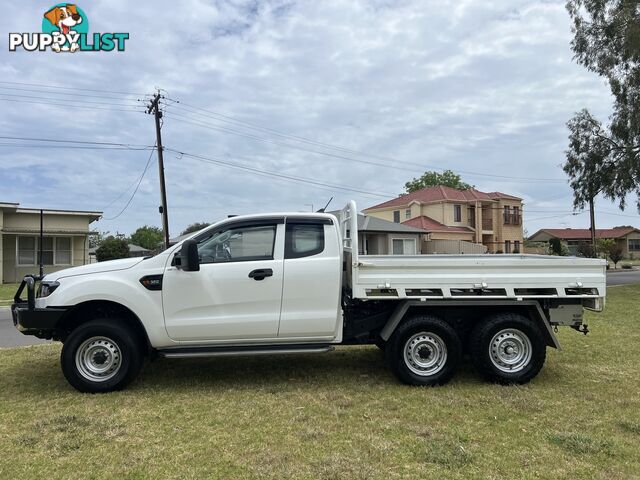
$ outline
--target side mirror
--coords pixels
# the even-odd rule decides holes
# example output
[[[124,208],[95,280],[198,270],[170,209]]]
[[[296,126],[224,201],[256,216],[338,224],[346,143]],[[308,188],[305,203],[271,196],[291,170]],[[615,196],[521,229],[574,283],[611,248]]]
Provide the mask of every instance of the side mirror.
[[[181,248],[181,252],[180,256],[181,260],[180,264],[182,270],[187,271],[200,271],[200,264],[198,251],[197,246],[197,242],[194,240],[186,240],[183,244]]]

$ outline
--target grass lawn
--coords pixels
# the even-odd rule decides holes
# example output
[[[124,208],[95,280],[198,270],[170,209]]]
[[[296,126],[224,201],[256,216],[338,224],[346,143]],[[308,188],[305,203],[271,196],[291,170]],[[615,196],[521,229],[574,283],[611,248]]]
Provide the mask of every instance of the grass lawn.
[[[106,395],[84,395],[75,392],[65,381],[58,366],[59,345],[51,345],[0,350],[0,478],[176,478],[262,478],[383,479],[452,478],[627,479],[640,478],[640,285],[610,288],[606,314],[587,314],[592,333],[587,337],[565,328],[559,334],[564,351],[549,350],[545,368],[532,383],[519,387],[503,387],[482,382],[467,363],[451,384],[437,388],[413,388],[399,384],[384,367],[381,354],[375,347],[341,348],[331,354],[199,360],[159,360],[147,365],[138,381],[125,391]]]
[[[14,296],[18,288],[19,284],[13,284],[15,283],[8,284],[4,284],[0,283],[0,306],[7,306],[11,304]],[[23,294],[23,298],[27,295]]]

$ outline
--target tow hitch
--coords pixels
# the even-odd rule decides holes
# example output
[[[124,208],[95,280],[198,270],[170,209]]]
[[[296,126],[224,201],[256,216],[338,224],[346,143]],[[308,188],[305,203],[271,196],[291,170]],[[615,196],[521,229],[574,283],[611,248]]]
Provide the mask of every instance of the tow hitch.
[[[589,333],[588,325],[586,324],[582,324],[584,325],[575,325],[571,327],[577,331],[586,335]]]

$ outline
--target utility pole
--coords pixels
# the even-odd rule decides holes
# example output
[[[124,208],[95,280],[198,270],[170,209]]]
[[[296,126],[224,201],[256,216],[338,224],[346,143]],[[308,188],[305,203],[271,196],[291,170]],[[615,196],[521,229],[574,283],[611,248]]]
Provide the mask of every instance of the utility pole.
[[[591,242],[592,246],[593,254],[596,255],[596,240],[595,221],[594,202],[594,198],[592,195],[589,199],[590,217]]]
[[[162,112],[160,109],[160,101],[161,97],[159,89],[151,100],[149,107],[148,105],[147,114],[154,114],[157,142],[156,140],[158,160],[161,200],[161,206],[159,207],[159,211],[162,215],[165,249],[169,247],[169,231],[167,205],[163,157],[163,151],[161,135],[161,128],[160,121],[162,117]]]

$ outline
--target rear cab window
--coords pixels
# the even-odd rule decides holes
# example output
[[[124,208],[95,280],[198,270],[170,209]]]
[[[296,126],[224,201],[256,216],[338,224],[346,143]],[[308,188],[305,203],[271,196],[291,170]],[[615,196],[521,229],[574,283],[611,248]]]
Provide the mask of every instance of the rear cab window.
[[[287,221],[286,227],[285,244],[285,259],[292,259],[312,256],[323,252],[325,248],[325,235],[324,226],[327,222],[320,221],[316,222],[310,221],[297,221],[293,219]]]

